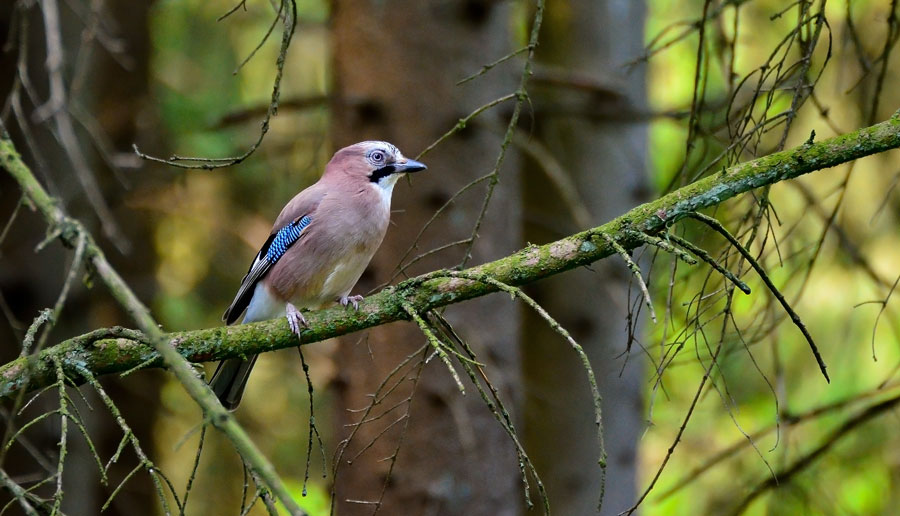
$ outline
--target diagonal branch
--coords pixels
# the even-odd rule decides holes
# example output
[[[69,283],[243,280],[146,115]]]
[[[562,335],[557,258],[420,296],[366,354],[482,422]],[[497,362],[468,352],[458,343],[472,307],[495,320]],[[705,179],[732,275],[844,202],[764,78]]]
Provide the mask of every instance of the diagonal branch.
[[[655,201],[637,207],[608,223],[541,246],[531,245],[509,256],[465,270],[462,275],[477,277],[486,276],[511,286],[519,286],[600,260],[617,252],[601,235],[613,237],[627,250],[644,244],[633,232],[656,233],[697,210],[713,206],[747,191],[900,147],[900,115],[899,111],[888,121],[816,143],[807,142],[799,147],[740,164],[675,191]],[[242,356],[296,346],[297,342],[283,319],[252,324],[164,334],[168,346],[149,347],[139,337],[120,328],[103,329],[70,339],[43,351],[35,358],[29,373],[24,357],[0,366],[0,399],[24,389],[29,390],[52,384],[55,379],[53,359],[60,360],[67,375],[76,380],[82,377],[74,365],[81,364],[97,376],[148,367],[161,367],[164,362],[156,349],[175,350],[190,361],[199,362]],[[302,334],[302,343],[311,343],[399,320],[410,320],[405,304],[419,313],[495,292],[496,286],[458,277],[449,279],[441,270],[408,280],[367,298],[356,312],[338,307],[306,315],[310,325]],[[20,180],[14,169],[24,167],[10,140],[0,138],[0,165]],[[24,192],[37,206],[56,206],[31,176],[31,183],[19,181]],[[52,226],[60,226],[64,221],[49,217]],[[92,242],[88,253],[98,252]],[[60,237],[67,242],[67,232],[63,230]]]
[[[0,166],[8,171],[34,206],[46,219],[49,234],[59,238],[65,246],[83,248],[83,257],[90,270],[100,278],[114,298],[137,324],[142,333],[140,341],[150,343],[150,349],[143,344],[144,349],[154,351],[157,364],[170,370],[202,409],[205,417],[229,438],[253,474],[262,478],[293,516],[305,514],[292,498],[269,460],[263,455],[229,411],[224,408],[211,390],[179,352],[163,332],[146,307],[109,263],[89,232],[76,220],[68,216],[38,182],[30,169],[22,160],[9,136],[0,124]],[[39,377],[45,386],[73,374],[84,383],[83,375],[78,373],[80,365],[61,349],[51,354],[44,351],[21,358],[17,363],[12,384],[23,385],[34,385]],[[3,379],[10,379],[9,370],[4,369]],[[88,371],[98,372],[88,367]]]

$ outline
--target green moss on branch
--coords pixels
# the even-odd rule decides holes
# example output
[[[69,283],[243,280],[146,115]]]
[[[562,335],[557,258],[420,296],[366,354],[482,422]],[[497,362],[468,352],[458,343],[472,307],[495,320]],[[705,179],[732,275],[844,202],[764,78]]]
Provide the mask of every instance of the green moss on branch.
[[[608,223],[545,245],[527,247],[507,257],[468,269],[462,275],[491,277],[504,284],[519,286],[605,258],[615,252],[601,235],[609,235],[628,250],[644,243],[633,232],[656,233],[694,211],[715,205],[747,191],[874,154],[900,147],[900,117],[896,113],[890,120],[851,133],[743,163],[703,179],[652,202],[637,207]],[[406,302],[420,312],[496,292],[495,286],[461,278],[447,278],[438,271],[405,281],[366,299],[358,312],[338,307],[308,314],[309,328],[302,333],[302,343],[311,343],[395,321],[409,319],[402,303]],[[108,374],[146,367],[161,367],[162,359],[141,334],[113,328],[74,338],[42,352],[35,362],[28,385],[24,385],[24,358],[0,366],[0,398],[25,388],[30,390],[53,383],[53,357],[59,358],[67,373],[78,381],[77,364],[86,367],[95,374]],[[284,319],[258,323],[166,334],[165,338],[183,356],[194,363],[254,354],[297,345],[297,339],[290,332]],[[9,169],[7,141],[0,139],[0,164]],[[52,197],[32,199],[39,203],[48,203],[49,213],[54,213]],[[48,216],[48,222],[61,222],[54,216]]]

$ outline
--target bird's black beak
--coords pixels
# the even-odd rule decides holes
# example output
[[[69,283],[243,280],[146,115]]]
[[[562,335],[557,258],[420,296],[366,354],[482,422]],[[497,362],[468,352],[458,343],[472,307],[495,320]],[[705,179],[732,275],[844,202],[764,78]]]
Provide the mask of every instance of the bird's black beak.
[[[404,162],[399,162],[385,166],[374,171],[369,177],[371,182],[378,182],[383,178],[393,174],[413,173],[427,169],[426,165],[420,162],[410,159],[409,159]]]
[[[405,162],[401,163],[396,163],[394,166],[396,172],[405,173],[412,173],[422,171],[427,169],[426,165],[420,162],[410,159]]]

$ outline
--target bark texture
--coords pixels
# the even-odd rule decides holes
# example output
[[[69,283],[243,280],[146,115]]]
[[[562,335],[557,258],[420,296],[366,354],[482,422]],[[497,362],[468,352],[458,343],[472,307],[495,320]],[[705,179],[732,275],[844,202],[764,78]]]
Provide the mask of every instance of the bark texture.
[[[389,140],[410,156],[416,154],[475,108],[514,90],[506,67],[459,88],[455,83],[491,60],[509,52],[509,5],[501,1],[479,0],[420,1],[337,0],[333,4],[335,102],[334,148],[367,139]],[[516,515],[522,495],[514,447],[475,393],[462,397],[439,359],[428,364],[412,404],[409,425],[381,510],[385,514],[431,514]],[[463,185],[492,171],[501,139],[490,131],[473,128],[450,140],[423,158],[430,170],[395,188],[393,226],[357,292],[361,292],[387,279],[426,220]],[[342,340],[338,360],[341,370],[338,386],[340,436],[360,414],[346,411],[367,405],[369,396],[397,363],[425,342],[420,330],[411,323],[373,329],[362,343],[358,337]],[[511,406],[518,383],[519,310],[508,298],[486,298],[451,310],[446,314],[459,332],[490,365],[491,375]],[[377,500],[391,463],[379,460],[392,454],[400,432],[399,423],[349,468],[343,464],[337,483],[339,514],[370,514],[373,507],[344,500]],[[502,256],[522,245],[515,167],[505,167],[474,250],[474,263]],[[479,211],[487,182],[458,199],[451,210],[426,233],[412,256],[470,235]],[[419,264],[418,272],[459,263],[463,247],[457,247]],[[351,456],[396,418],[367,425],[346,452]],[[383,405],[390,407],[409,393],[406,385]]]
[[[644,4],[638,0],[564,0],[548,9],[538,49],[534,92],[538,138],[570,177],[593,226],[612,218],[645,200],[646,126],[627,116],[645,104],[645,76],[643,66],[626,69],[621,65],[641,54],[643,47]],[[633,355],[623,371],[627,341],[627,286],[631,275],[620,258],[614,257],[589,269],[582,268],[531,286],[527,292],[548,309],[585,349],[596,372],[603,402],[605,444],[608,455],[606,489],[601,514],[616,515],[634,502],[637,441],[642,431],[642,357]],[[529,311],[525,317],[523,358],[526,393],[525,444],[545,482],[556,515],[573,516],[595,513],[601,485],[600,452],[593,423],[592,401],[579,359],[541,318]],[[537,164],[531,163],[523,185],[528,210],[526,237],[530,242],[545,242],[582,228],[572,218],[572,200],[546,194],[557,190]]]

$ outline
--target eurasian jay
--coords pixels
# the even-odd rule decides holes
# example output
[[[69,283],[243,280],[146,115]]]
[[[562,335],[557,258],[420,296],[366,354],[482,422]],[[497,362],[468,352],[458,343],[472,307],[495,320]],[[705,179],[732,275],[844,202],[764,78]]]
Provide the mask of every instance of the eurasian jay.
[[[424,164],[406,157],[392,144],[379,141],[365,141],[342,149],[334,154],[319,181],[297,194],[281,211],[268,238],[254,259],[223,319],[228,324],[233,324],[246,309],[243,323],[272,319],[284,314],[292,331],[299,336],[301,327],[306,321],[299,308],[318,309],[334,301],[357,308],[362,296],[349,294],[383,240],[390,220],[390,204],[394,185],[402,175],[427,169]],[[248,359],[226,359],[220,363],[209,384],[226,408],[233,411],[238,405],[257,356]]]

